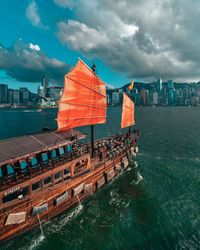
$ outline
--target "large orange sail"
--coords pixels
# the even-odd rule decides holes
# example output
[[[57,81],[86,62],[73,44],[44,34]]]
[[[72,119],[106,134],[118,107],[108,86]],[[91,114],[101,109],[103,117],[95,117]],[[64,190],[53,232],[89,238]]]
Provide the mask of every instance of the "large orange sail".
[[[106,123],[106,110],[107,106],[106,97],[106,87],[104,82],[83,62],[80,58],[77,64],[69,73],[65,75],[63,93],[60,100],[59,105],[59,110],[57,120],[58,126],[58,130],[64,130],[76,127],[101,123]]]
[[[135,124],[134,117],[134,107],[135,105],[133,101],[124,93],[123,94],[123,100],[122,115],[121,124],[121,128],[124,128]]]

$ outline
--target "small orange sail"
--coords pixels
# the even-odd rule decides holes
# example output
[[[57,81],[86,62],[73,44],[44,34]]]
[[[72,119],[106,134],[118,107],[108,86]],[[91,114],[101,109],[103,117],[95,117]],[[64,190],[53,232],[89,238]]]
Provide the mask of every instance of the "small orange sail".
[[[124,93],[123,94],[123,100],[122,115],[121,124],[121,128],[124,128],[135,124],[134,117],[134,107],[135,105],[133,101]]]
[[[77,64],[69,73],[65,75],[63,93],[60,100],[59,105],[59,110],[57,120],[58,126],[58,130],[64,130],[76,127],[87,125],[91,125],[106,122],[106,110],[107,106],[106,97],[106,85],[80,58]]]

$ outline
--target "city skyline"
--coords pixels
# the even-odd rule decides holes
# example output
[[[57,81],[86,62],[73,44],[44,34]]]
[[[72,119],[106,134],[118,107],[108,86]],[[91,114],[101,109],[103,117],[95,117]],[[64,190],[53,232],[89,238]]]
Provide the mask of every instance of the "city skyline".
[[[21,1],[19,6],[18,1],[13,0],[10,6],[10,1],[1,1],[0,6],[1,10],[0,27],[3,35],[0,39],[0,82],[14,88],[25,86],[35,93],[38,84],[43,74],[47,73],[52,85],[61,86],[63,82],[63,77],[77,61],[80,56],[90,67],[94,59],[97,65],[97,73],[104,82],[117,88],[132,80],[143,82],[150,82],[159,78],[166,80],[170,79],[181,82],[200,81],[200,70],[198,64],[199,53],[197,49],[200,34],[196,31],[199,24],[198,12],[199,2],[185,2],[167,0],[163,2],[153,0],[140,2],[127,0],[121,1],[113,1],[61,0],[51,0],[47,2],[42,0]]]
[[[112,89],[107,89],[107,105],[115,106],[122,104],[123,96],[123,91],[134,101],[135,105],[152,106],[158,105],[187,106],[200,106],[200,82],[196,83],[181,83],[173,82],[173,80],[169,80],[164,83],[160,77],[156,82],[149,83],[145,83],[135,82],[133,90],[129,88],[129,83],[125,85],[120,88]],[[3,107],[47,107],[57,107],[59,101],[62,94],[62,87],[53,87],[49,86],[48,76],[45,73],[39,86],[38,84],[37,94],[32,93],[28,88],[21,87],[18,89],[12,89],[8,88],[8,85],[0,83],[0,106]]]

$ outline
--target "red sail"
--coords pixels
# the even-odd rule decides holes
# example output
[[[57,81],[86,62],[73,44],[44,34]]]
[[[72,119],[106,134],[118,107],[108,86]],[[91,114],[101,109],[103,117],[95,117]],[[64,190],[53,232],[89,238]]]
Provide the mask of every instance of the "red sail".
[[[107,106],[106,99],[106,90],[105,83],[85,64],[79,59],[77,64],[69,73],[65,75],[63,93],[60,100],[59,105],[59,110],[57,120],[58,126],[58,130],[64,130],[76,127],[101,123],[106,123],[106,110]]]
[[[123,94],[123,104],[122,113],[121,128],[124,128],[135,124],[134,117],[134,107],[135,105],[133,101],[124,93]]]

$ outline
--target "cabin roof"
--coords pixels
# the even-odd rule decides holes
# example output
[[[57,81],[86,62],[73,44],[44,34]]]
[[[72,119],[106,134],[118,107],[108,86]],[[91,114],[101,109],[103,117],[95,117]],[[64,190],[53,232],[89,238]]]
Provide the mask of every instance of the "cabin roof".
[[[40,133],[11,138],[0,140],[0,165],[3,165],[8,163],[19,159],[23,157],[27,157],[43,151],[50,150],[51,150],[58,147],[73,143],[74,141],[82,139],[86,137],[86,135],[81,133],[81,132],[75,130],[69,129],[70,130],[56,132],[58,131],[50,131],[50,130]],[[73,134],[73,139],[72,137]]]

